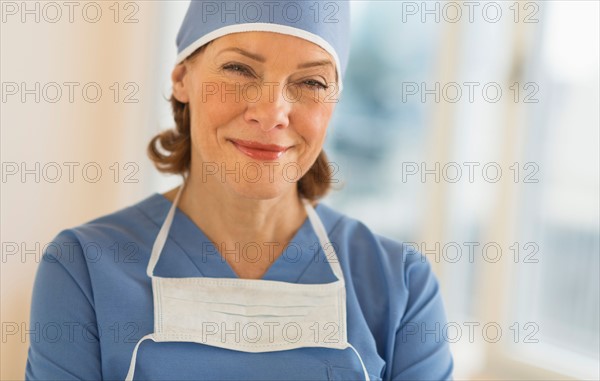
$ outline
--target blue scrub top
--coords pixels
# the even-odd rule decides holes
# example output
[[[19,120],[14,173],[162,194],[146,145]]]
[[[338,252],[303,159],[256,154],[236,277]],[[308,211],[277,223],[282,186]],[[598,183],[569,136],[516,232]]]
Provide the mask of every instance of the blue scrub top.
[[[153,243],[172,203],[161,194],[156,193],[136,204],[60,233],[45,249],[35,279],[29,328],[38,334],[31,334],[25,380],[123,380],[127,373],[134,346],[140,338],[154,330],[152,285],[146,271]],[[438,283],[425,257],[398,242],[374,233],[362,223],[320,203],[315,208],[335,248],[346,282],[348,340],[360,354],[372,380],[452,380],[453,361],[448,344],[442,334],[446,319]],[[360,361],[352,349],[305,348],[267,353],[246,353],[194,343],[156,342],[147,339],[139,346],[134,379],[174,380],[364,380]],[[213,277],[236,278],[236,274],[207,237],[181,210],[177,209],[164,249],[155,270],[156,277]],[[311,284],[336,281],[308,217],[279,258],[273,263],[262,279]],[[255,245],[241,250],[247,260],[259,254]],[[227,256],[228,260],[237,260],[231,252]],[[265,245],[260,255],[269,255]],[[235,329],[225,334],[236,335]]]

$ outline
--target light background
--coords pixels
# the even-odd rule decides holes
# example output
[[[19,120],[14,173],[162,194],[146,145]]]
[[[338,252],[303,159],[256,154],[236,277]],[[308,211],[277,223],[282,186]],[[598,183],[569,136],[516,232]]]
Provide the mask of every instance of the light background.
[[[352,49],[344,93],[330,127],[326,148],[343,188],[324,200],[339,210],[366,223],[375,232],[413,244],[427,255],[440,281],[449,322],[441,331],[451,343],[456,364],[455,379],[599,379],[599,21],[598,1],[520,1],[476,2],[471,15],[465,2],[354,1]],[[29,307],[34,276],[44,247],[57,233],[178,185],[179,178],[159,175],[144,154],[152,135],[173,125],[169,107],[170,71],[175,60],[175,36],[188,1],[78,2],[70,23],[68,9],[58,1],[61,18],[47,2],[26,2],[32,14],[25,14],[21,2],[2,1],[1,36],[1,155],[2,167],[1,220],[2,261],[1,266],[1,380],[23,379],[30,330]],[[92,83],[103,89],[100,100],[94,103],[82,97],[83,86]],[[66,82],[76,82],[73,102],[69,101]],[[103,11],[98,22],[92,22],[97,7]],[[103,171],[97,182],[92,182],[97,166]],[[496,167],[502,170],[500,181],[494,181]],[[498,100],[493,99],[497,87],[503,90]],[[58,99],[53,82],[64,92]],[[73,181],[69,180],[69,166],[74,165]],[[468,82],[475,92],[471,102]],[[136,103],[125,102],[128,93]],[[487,97],[481,92],[488,83]]]

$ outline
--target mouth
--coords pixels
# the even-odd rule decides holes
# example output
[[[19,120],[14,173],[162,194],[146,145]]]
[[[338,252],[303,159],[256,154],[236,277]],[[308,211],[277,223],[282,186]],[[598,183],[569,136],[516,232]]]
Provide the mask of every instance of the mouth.
[[[290,147],[288,147],[272,144],[264,144],[253,141],[249,141],[237,139],[228,139],[238,150],[247,156],[254,159],[261,160],[275,160],[281,157]]]

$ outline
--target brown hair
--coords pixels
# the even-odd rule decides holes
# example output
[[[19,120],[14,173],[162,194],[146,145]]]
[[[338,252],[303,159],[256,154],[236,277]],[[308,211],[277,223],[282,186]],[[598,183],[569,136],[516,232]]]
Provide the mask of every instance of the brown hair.
[[[188,175],[191,163],[191,145],[190,124],[191,126],[189,104],[180,102],[172,94],[170,100],[176,127],[162,132],[152,138],[147,148],[147,154],[159,172],[173,174]],[[325,196],[331,188],[333,175],[325,151],[321,150],[315,162],[305,175],[297,181],[297,190],[301,196],[313,201]],[[209,42],[192,53],[186,60],[193,61],[197,54],[210,44]],[[159,145],[167,154],[160,152]]]

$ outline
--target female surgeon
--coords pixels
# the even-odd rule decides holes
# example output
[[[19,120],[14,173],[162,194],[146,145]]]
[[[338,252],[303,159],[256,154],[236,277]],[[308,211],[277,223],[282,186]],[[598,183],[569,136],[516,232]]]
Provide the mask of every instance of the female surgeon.
[[[149,155],[160,171],[182,175],[182,185],[163,194],[154,194],[132,206],[59,233],[45,252],[36,276],[30,322],[41,334],[31,337],[26,373],[27,380],[99,379],[208,380],[451,380],[454,361],[442,332],[446,319],[437,281],[424,257],[398,242],[373,233],[366,225],[316,201],[327,193],[332,177],[322,145],[340,92],[349,52],[349,2],[282,1],[265,3],[241,1],[216,2],[192,1],[177,37],[178,57],[172,76],[172,103],[176,128],[159,134],[149,144]]]

